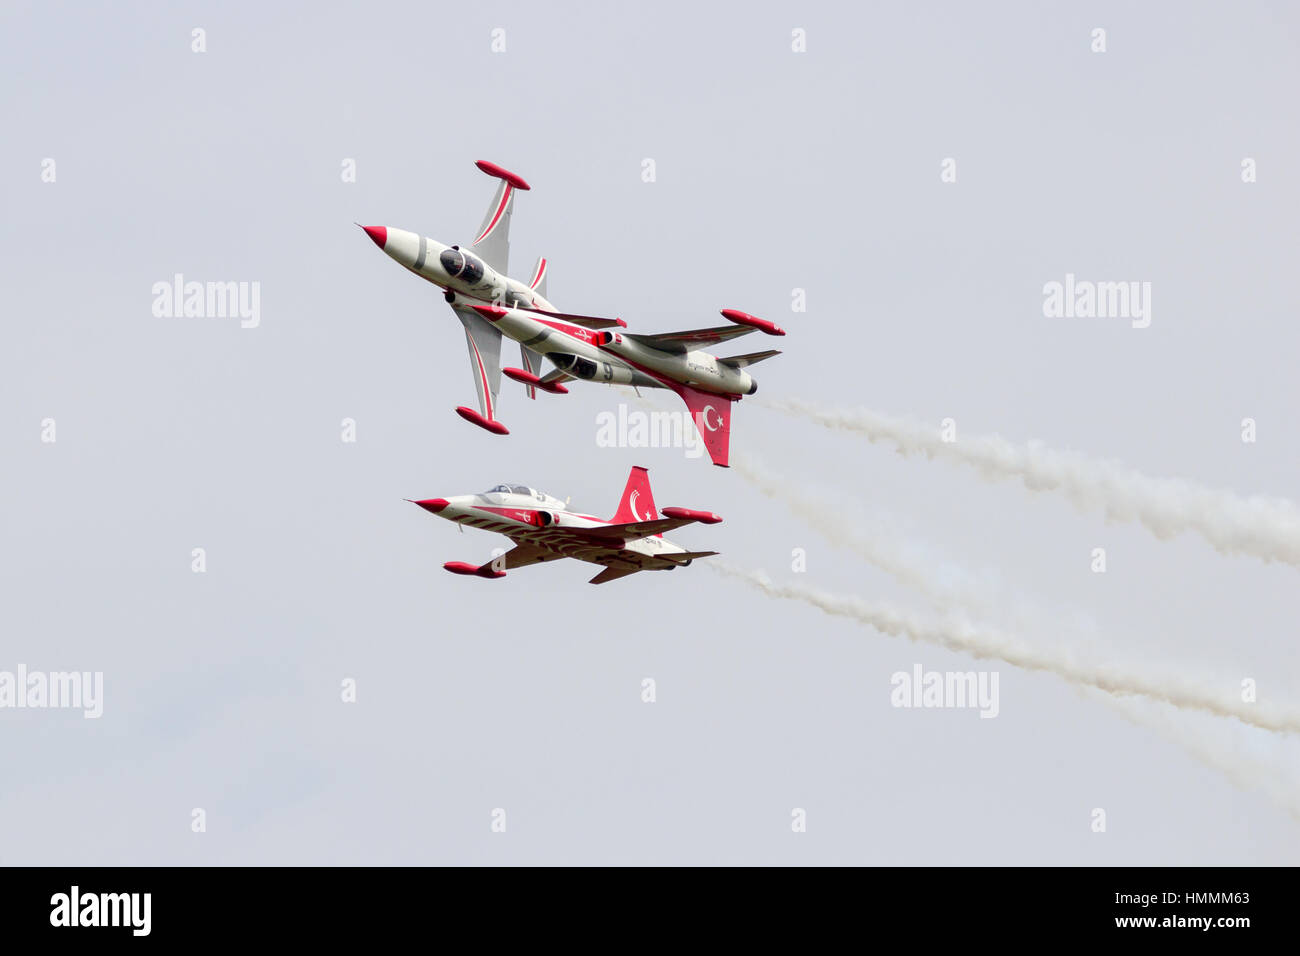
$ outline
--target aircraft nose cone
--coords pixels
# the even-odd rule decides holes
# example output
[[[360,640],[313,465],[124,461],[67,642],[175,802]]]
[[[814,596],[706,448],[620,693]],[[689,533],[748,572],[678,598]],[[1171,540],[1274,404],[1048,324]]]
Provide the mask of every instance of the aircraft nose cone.
[[[414,501],[417,505],[432,513],[436,514],[447,507],[449,503],[446,499],[438,498]]]
[[[387,241],[387,227],[383,226],[362,226],[363,229],[381,250],[385,248]]]

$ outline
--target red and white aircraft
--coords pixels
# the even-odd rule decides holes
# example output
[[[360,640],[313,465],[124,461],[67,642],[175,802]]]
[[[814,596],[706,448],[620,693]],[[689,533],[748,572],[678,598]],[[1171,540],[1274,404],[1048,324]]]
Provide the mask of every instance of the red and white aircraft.
[[[567,503],[526,486],[501,484],[481,494],[413,501],[429,512],[453,522],[505,534],[516,547],[481,565],[452,561],[443,565],[451,573],[501,579],[509,570],[567,557],[605,566],[589,583],[600,584],[644,570],[671,569],[688,565],[696,558],[716,555],[716,551],[690,552],[664,539],[662,533],[693,522],[716,524],[723,519],[711,512],[669,507],[657,513],[645,467],[632,468],[617,511],[610,521],[567,510]]]
[[[560,394],[568,392],[562,383],[575,379],[613,384],[671,389],[683,398],[715,465],[728,465],[731,404],[758,389],[746,368],[781,352],[770,350],[720,358],[701,350],[754,331],[780,336],[786,333],[773,323],[737,310],[721,310],[732,325],[664,334],[639,334],[611,329],[626,328],[624,320],[561,313],[546,299],[547,259],[539,258],[527,284],[508,276],[508,234],[515,192],[531,188],[522,178],[490,162],[478,161],[477,168],[500,181],[492,202],[471,248],[448,246],[413,232],[384,226],[361,227],[387,255],[416,275],[440,287],[464,327],[480,410],[460,406],[455,410],[465,419],[498,435],[509,431],[496,417],[501,372],[526,386],[530,399],[540,390]],[[500,368],[500,351],[502,334],[520,343],[523,368]],[[542,357],[550,358],[557,368],[542,375]]]

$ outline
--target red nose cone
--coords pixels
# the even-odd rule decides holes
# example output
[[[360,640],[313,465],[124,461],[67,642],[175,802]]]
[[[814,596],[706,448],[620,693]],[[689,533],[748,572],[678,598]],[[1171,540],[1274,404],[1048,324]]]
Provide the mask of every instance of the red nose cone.
[[[428,511],[436,514],[448,506],[448,500],[440,498],[433,498],[413,502]]]
[[[363,229],[380,249],[384,249],[387,239],[387,227],[383,226],[362,226]]]

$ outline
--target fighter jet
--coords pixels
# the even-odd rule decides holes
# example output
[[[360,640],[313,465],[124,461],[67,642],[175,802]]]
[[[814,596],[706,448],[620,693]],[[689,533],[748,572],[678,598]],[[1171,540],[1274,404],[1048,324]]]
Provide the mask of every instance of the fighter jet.
[[[496,414],[501,373],[526,386],[530,399],[540,390],[555,394],[568,393],[563,383],[574,380],[674,390],[685,402],[714,464],[728,466],[731,405],[758,388],[747,368],[781,352],[774,349],[720,358],[702,350],[757,330],[773,336],[786,335],[775,323],[730,308],[720,312],[732,325],[659,334],[610,331],[628,328],[625,320],[559,312],[546,298],[547,260],[539,257],[527,284],[508,276],[508,235],[515,193],[531,189],[521,177],[490,162],[478,161],[477,167],[500,182],[476,238],[469,247],[447,246],[417,233],[385,226],[362,226],[376,245],[405,268],[444,290],[444,297],[464,326],[479,408],[456,407],[461,417],[495,434],[509,434]],[[501,336],[519,341],[522,368],[500,367]],[[556,368],[543,375],[543,357],[549,358]]]
[[[516,546],[480,566],[455,560],[443,565],[451,573],[494,579],[505,577],[506,571],[567,557],[605,566],[589,583],[600,584],[645,570],[673,569],[690,565],[694,559],[715,555],[716,551],[688,551],[662,537],[663,533],[690,523],[717,524],[722,518],[710,512],[668,506],[657,513],[645,467],[632,468],[616,513],[609,521],[568,510],[568,503],[524,485],[500,484],[480,494],[411,501],[431,513],[459,524],[502,533]]]

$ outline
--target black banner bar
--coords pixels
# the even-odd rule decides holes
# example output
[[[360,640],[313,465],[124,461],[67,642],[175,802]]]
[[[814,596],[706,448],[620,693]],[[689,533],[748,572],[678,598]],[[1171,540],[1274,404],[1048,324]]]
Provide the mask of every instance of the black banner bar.
[[[918,940],[970,939],[1020,941],[1128,936],[1145,944],[1201,938],[1228,945],[1261,932],[1270,936],[1288,929],[1295,882],[1292,870],[1237,868],[1046,869],[982,868],[956,869],[620,869],[613,873],[591,869],[291,868],[13,868],[1,871],[0,915],[8,942],[73,936],[81,943],[154,939],[172,943],[278,939],[373,942],[407,937],[412,929],[490,927],[496,943],[501,933],[553,932],[567,921],[579,936],[597,926],[653,935],[698,923],[766,941],[773,934],[852,929],[854,940],[872,932],[919,933]]]

